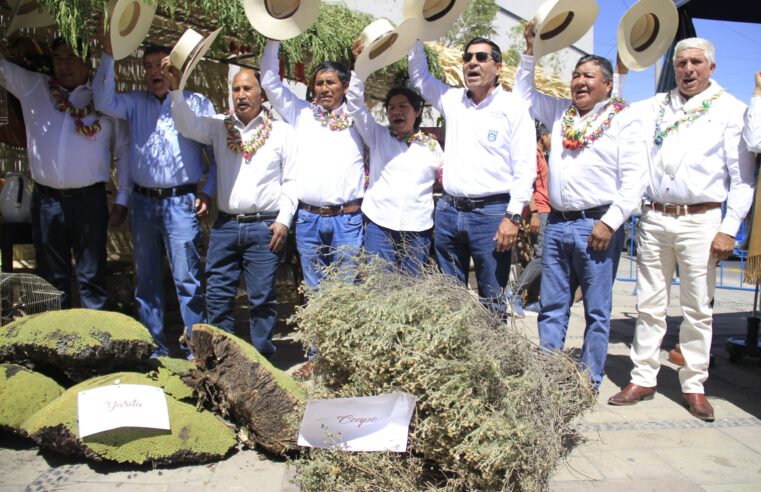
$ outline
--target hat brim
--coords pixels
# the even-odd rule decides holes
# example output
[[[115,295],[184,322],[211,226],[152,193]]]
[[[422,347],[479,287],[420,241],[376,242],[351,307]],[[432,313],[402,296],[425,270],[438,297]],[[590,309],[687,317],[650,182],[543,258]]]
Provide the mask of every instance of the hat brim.
[[[223,28],[220,28],[213,32],[194,48],[190,55],[190,58],[185,60],[183,64],[186,67],[182,70],[182,74],[178,89],[182,91],[185,87],[190,75],[202,58],[203,58]],[[172,58],[171,53],[169,58]]]
[[[405,0],[403,10],[404,18],[407,19],[411,18],[418,19],[419,23],[418,39],[422,41],[436,41],[447,33],[451,27],[460,16],[470,2],[470,0],[453,0],[441,11],[428,15],[424,10],[425,0]]]
[[[6,30],[5,35],[6,38],[15,31],[22,28],[37,28],[49,26],[55,24],[55,20],[50,15],[47,11],[34,0],[21,0],[15,5],[13,17]]]
[[[318,17],[321,4],[320,0],[301,0],[296,11],[284,18],[273,17],[265,5],[265,0],[243,0],[245,14],[254,29],[268,38],[281,41],[293,38],[301,34],[311,27]]]
[[[537,10],[534,17],[534,23],[536,35],[533,48],[534,56],[538,58],[547,54],[555,52],[572,45],[586,34],[592,28],[599,12],[599,8],[595,0],[551,0],[542,4]]]
[[[112,49],[112,55],[115,60],[119,60],[128,57],[139,47],[149,32],[155,13],[154,7],[138,0],[111,0],[109,7],[109,33]],[[127,25],[121,25],[123,20],[127,20]],[[136,10],[128,11],[133,5]]]
[[[405,57],[411,50],[417,40],[420,27],[418,19],[409,18],[400,23],[395,29],[379,38],[364,48],[355,62],[354,72],[360,79],[365,80],[373,73]],[[393,42],[379,53],[377,51],[393,37]]]
[[[656,0],[640,0],[626,11],[618,26],[617,33],[617,45],[618,53],[624,65],[631,70],[642,71],[654,64],[673,42],[677,32],[679,20],[676,5],[670,1]],[[644,40],[640,39],[637,46],[633,45],[632,33],[638,21],[651,14],[654,22],[653,28],[649,29]]]

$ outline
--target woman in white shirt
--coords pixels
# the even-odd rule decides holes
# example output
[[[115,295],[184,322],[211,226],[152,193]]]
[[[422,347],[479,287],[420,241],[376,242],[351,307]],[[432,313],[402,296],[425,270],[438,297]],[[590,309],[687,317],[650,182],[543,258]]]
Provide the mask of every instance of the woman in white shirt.
[[[366,222],[364,244],[367,253],[382,258],[406,273],[416,275],[428,260],[430,254],[433,224],[433,187],[440,173],[443,152],[435,138],[420,131],[422,99],[415,91],[407,87],[395,87],[388,92],[384,104],[389,123],[388,127],[378,124],[366,107],[364,101],[364,82],[352,72],[347,99],[347,111],[354,121],[355,126],[369,150],[369,180],[362,207]]]

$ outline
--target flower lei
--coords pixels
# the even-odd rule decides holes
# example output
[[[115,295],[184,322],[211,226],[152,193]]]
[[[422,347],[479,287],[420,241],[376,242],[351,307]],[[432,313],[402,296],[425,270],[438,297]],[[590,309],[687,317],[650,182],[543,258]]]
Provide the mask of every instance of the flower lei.
[[[63,90],[57,81],[50,79],[48,84],[55,101],[54,107],[59,111],[67,113],[71,115],[74,121],[78,134],[83,136],[92,138],[100,131],[101,127],[99,120],[100,113],[95,111],[92,99],[84,108],[77,108],[71,105],[69,101],[68,96]],[[94,111],[96,115],[96,120],[90,125],[85,125],[81,118],[93,113]]]
[[[628,103],[619,98],[611,98],[609,102],[604,106],[594,115],[588,119],[583,129],[574,129],[573,124],[574,119],[578,114],[578,110],[572,104],[563,115],[561,128],[563,139],[563,146],[568,149],[575,150],[585,146],[589,146],[595,141],[600,138],[609,127],[615,115],[628,107]],[[594,121],[610,106],[613,107],[599,127],[587,135],[587,131],[590,124]]]
[[[339,113],[337,114],[330,111],[326,110],[314,102],[312,102],[311,106],[315,120],[319,122],[322,127],[328,127],[332,131],[341,131],[349,128],[353,125],[353,121],[344,113]]]
[[[439,147],[438,142],[432,135],[424,133],[420,131],[413,133],[398,134],[392,131],[390,132],[397,140],[404,141],[408,146],[416,142],[427,147],[434,153]]]
[[[702,102],[701,106],[694,111],[665,128],[661,131],[666,107],[671,103],[671,93],[669,92],[660,105],[656,123],[653,141],[656,146],[660,147],[666,137],[678,129],[679,126],[684,123],[690,123],[697,119],[708,111],[713,103],[724,91],[723,88],[710,98]]]
[[[226,140],[228,148],[236,152],[242,152],[247,164],[253,156],[264,144],[270,135],[272,127],[272,117],[268,110],[262,109],[262,122],[254,130],[253,138],[247,142],[243,142],[241,135],[230,115],[226,116],[224,123],[227,130],[227,136]]]

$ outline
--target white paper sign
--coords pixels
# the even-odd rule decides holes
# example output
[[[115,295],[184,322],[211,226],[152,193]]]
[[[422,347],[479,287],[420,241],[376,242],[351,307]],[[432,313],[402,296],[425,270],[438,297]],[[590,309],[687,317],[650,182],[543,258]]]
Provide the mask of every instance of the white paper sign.
[[[367,397],[345,398],[326,400],[308,400],[298,438],[298,445],[319,448],[339,448],[349,451],[385,451],[402,452],[406,451],[409,424],[414,411],[417,398],[413,395],[404,393]]]
[[[125,384],[115,384],[78,392],[78,426],[80,438],[97,433],[122,427],[137,427],[170,430],[169,417],[165,394],[162,388],[145,385]]]

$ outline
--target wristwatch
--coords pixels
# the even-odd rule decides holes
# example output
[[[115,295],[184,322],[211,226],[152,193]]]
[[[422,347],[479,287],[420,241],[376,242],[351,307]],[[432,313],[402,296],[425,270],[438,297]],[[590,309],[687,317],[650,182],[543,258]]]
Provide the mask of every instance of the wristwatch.
[[[506,213],[505,216],[507,218],[514,224],[516,225],[520,225],[522,218],[521,214],[514,214]]]

